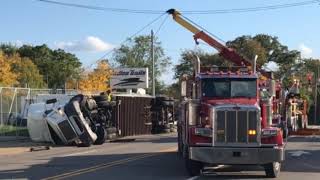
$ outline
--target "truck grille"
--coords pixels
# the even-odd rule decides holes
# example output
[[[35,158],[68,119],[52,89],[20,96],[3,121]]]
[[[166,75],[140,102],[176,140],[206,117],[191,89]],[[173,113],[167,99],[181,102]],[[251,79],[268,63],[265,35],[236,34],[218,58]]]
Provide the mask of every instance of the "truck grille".
[[[77,137],[74,131],[71,126],[67,120],[63,120],[65,121],[60,122],[58,125],[60,129],[67,141],[70,141],[76,138]]]
[[[254,110],[217,110],[216,113],[215,124],[214,122],[215,128],[215,135],[214,144],[218,146],[221,145],[231,145],[252,144],[259,144],[259,139],[258,137],[260,133],[260,122],[258,116],[258,111]],[[256,134],[254,135],[249,135],[249,130],[255,130]]]

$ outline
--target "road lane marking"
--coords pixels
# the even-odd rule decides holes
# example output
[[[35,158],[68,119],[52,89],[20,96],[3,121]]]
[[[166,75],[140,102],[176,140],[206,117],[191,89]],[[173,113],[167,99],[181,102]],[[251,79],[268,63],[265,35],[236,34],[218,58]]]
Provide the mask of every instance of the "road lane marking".
[[[86,154],[94,152],[96,152],[96,150],[94,149],[92,150],[86,151],[74,153],[69,154],[61,156],[62,157],[66,157],[80,155]]]
[[[41,180],[57,180],[75,176],[91,172],[106,168],[112,167],[117,165],[126,164],[126,163],[138,160],[145,158],[160,155],[155,153],[162,153],[175,151],[178,149],[175,147],[173,148],[171,148],[163,150],[156,152],[152,152],[152,154],[144,154],[132,157],[106,163],[101,164],[90,167],[77,170],[50,177],[44,178]]]
[[[191,177],[186,180],[197,180],[195,179],[199,178],[199,176],[193,176],[195,177]]]
[[[304,154],[308,155],[312,153],[304,151],[292,151],[294,152],[289,152],[289,155],[290,153],[292,157],[299,157]]]

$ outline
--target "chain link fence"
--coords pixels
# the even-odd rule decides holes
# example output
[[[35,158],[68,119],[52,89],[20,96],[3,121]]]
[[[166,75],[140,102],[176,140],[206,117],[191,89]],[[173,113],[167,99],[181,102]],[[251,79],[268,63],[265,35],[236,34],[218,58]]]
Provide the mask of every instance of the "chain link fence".
[[[0,137],[9,136],[16,138],[21,138],[28,137],[27,122],[27,116],[29,105],[35,103],[44,102],[49,99],[56,98],[60,104],[64,104],[73,96],[79,93],[81,93],[76,90],[70,89],[34,89],[26,88],[4,87],[0,87]]]

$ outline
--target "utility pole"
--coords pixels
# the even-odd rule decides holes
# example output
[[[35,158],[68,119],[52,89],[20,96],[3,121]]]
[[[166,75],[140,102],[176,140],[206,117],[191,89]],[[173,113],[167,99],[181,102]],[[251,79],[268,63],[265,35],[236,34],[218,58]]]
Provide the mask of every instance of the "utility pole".
[[[315,90],[315,105],[314,108],[315,106],[314,111],[314,124],[318,123],[317,122],[317,101],[318,87],[319,73],[319,66],[317,69],[316,79],[314,80],[316,80],[315,87],[316,85]]]
[[[152,29],[151,32],[151,50],[152,66],[152,96],[155,96],[155,69],[154,54],[154,34]]]

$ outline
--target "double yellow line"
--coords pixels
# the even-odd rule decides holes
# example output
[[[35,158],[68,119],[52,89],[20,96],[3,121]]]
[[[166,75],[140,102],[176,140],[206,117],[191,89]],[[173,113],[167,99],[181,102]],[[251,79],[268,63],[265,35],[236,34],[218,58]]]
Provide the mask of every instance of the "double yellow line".
[[[176,150],[176,148],[170,148],[151,154],[144,154],[137,156],[120,160],[109,162],[111,163],[105,163],[90,167],[77,170],[62,174],[45,178],[41,180],[55,180],[66,179],[66,178],[75,176],[79,175],[96,171],[102,169],[112,167],[117,165],[126,164],[126,163],[134,161],[145,158],[160,155],[155,153],[160,153],[171,152]]]

